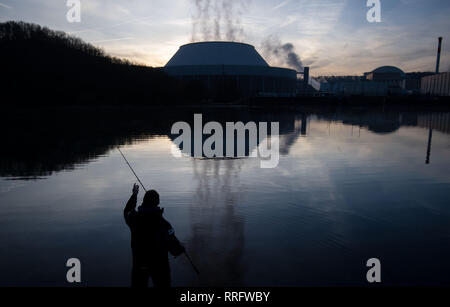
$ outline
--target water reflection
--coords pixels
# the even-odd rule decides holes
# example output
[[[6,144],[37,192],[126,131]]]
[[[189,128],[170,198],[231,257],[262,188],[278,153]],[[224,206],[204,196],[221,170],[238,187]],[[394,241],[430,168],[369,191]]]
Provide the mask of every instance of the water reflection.
[[[130,256],[129,251],[129,234],[121,215],[130,187],[135,180],[115,148],[120,145],[144,182],[160,192],[162,204],[180,239],[186,246],[201,272],[199,280],[185,259],[173,259],[172,272],[175,286],[334,285],[362,285],[361,276],[365,277],[365,266],[358,265],[374,255],[384,259],[386,284],[444,284],[449,282],[450,265],[447,260],[450,255],[449,207],[450,165],[448,152],[450,147],[449,113],[431,112],[334,111],[315,109],[289,110],[241,109],[180,109],[174,110],[100,110],[88,113],[78,110],[45,112],[38,114],[13,113],[2,125],[4,148],[0,153],[0,222],[3,228],[0,240],[2,258],[0,264],[0,285],[65,285],[65,266],[54,269],[54,265],[78,254],[87,264],[88,285],[129,285]],[[257,159],[195,159],[189,156],[177,159],[170,154],[172,124],[178,121],[192,122],[194,113],[204,114],[204,120],[222,123],[240,121],[280,121],[280,165],[276,169],[262,170]]]
[[[192,160],[196,188],[189,214],[192,226],[192,230],[189,244],[196,259],[202,259],[200,269],[203,273],[199,285],[204,286],[237,286],[242,285],[242,276],[245,270],[242,260],[245,239],[244,234],[245,219],[236,212],[242,198],[242,188],[240,182],[240,171],[243,161],[237,160],[212,160],[206,161]]]
[[[431,151],[432,141],[433,129],[431,128],[430,127],[429,132],[428,142],[427,151],[426,164],[430,164]]]
[[[384,112],[371,111],[359,112],[288,111],[281,111],[254,109],[217,110],[204,109],[148,110],[131,110],[124,112],[117,110],[88,111],[76,110],[60,110],[55,114],[51,112],[44,112],[38,116],[34,113],[14,112],[1,123],[3,148],[0,154],[0,176],[8,178],[37,179],[65,170],[71,170],[105,155],[117,146],[136,143],[157,136],[164,135],[174,139],[170,133],[171,127],[176,121],[184,121],[193,125],[193,113],[203,113],[206,121],[216,121],[223,125],[227,122],[271,122],[275,121],[280,123],[280,153],[288,156],[290,147],[299,137],[307,135],[309,120],[314,119],[331,123],[341,123],[353,127],[360,129],[366,129],[377,134],[388,134],[396,132],[401,127],[419,127],[436,130],[450,135],[450,113]],[[247,148],[246,152],[247,156],[252,152],[253,148]],[[431,140],[427,152],[431,152]]]

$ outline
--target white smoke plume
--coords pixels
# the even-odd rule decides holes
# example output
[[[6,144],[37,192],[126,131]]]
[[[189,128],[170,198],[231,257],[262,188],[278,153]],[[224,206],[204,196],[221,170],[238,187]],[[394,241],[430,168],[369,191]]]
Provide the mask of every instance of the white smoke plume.
[[[217,40],[218,41],[224,40],[231,41],[242,41],[244,38],[244,31],[242,26],[241,17],[244,12],[248,10],[250,0],[192,0],[194,8],[194,13],[192,16],[192,41],[195,42],[200,40],[205,41]]]
[[[276,35],[272,35],[267,38],[262,44],[261,49],[262,47],[263,56],[270,62],[277,65],[282,66],[286,65],[291,68],[299,72],[303,72],[304,67],[299,55],[295,52],[295,48],[292,43],[282,43],[280,39]]]

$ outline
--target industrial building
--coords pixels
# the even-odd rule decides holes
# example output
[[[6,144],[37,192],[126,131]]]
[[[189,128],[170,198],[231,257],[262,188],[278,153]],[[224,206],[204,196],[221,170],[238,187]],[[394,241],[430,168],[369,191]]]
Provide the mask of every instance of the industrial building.
[[[309,68],[305,67],[304,71],[300,72],[290,69],[270,66],[251,44],[232,42],[202,42],[183,45],[162,69],[169,75],[183,81],[182,84],[192,86],[194,92],[203,93],[210,98],[265,97],[285,97],[323,95],[342,96],[378,96],[401,95],[417,95],[450,96],[449,81],[450,73],[439,74],[439,67],[442,39],[439,37],[439,43],[436,70],[436,74],[425,72],[406,73],[400,68],[393,66],[383,66],[366,73],[362,76],[335,78],[324,78],[319,82],[310,76]],[[303,74],[303,79],[296,78],[299,74]]]
[[[440,73],[439,68],[440,70],[440,62],[443,38],[439,36],[438,42],[438,46],[436,66],[436,72],[434,75],[428,76],[423,77],[421,81],[421,93],[425,95],[436,96],[450,96],[450,72],[444,73]]]
[[[253,46],[244,43],[228,42],[200,42],[181,46],[178,51],[164,67],[164,71],[169,75],[188,82],[196,82],[202,85],[212,97],[232,93],[236,96],[242,97],[261,96],[284,97],[296,96],[297,90],[297,74],[296,70],[269,66]]]
[[[388,88],[386,84],[378,82],[372,82],[361,80],[354,80],[350,81],[346,81],[326,82],[321,83],[320,91],[328,95],[347,96],[385,96],[388,92]]]
[[[405,78],[406,74],[400,69],[396,67],[392,66],[383,66],[376,69],[369,73],[365,74],[367,80],[384,84],[387,86],[387,90],[388,94],[403,94],[405,87]]]
[[[421,86],[421,90],[422,94],[426,95],[437,96],[450,96],[450,73],[448,72],[446,73],[442,73],[436,74],[422,78]]]
[[[325,80],[321,83],[320,91],[326,95],[351,96],[375,96],[398,95],[418,95],[420,94],[434,96],[450,96],[450,73],[439,73],[440,61],[443,38],[439,36],[436,66],[436,73],[424,72],[405,73],[403,70],[393,66],[382,66],[370,72],[364,73],[364,77],[354,77],[332,78]]]
[[[321,83],[320,91],[325,94],[329,95],[346,96],[375,96],[398,95],[403,94],[405,90],[405,79],[406,74],[399,68],[392,66],[383,66],[364,74],[364,76],[358,77],[357,76],[351,77],[336,78],[325,81]]]
[[[428,76],[433,75],[433,73],[429,72],[412,72],[410,73],[406,73],[405,86],[406,94],[411,95],[419,95],[421,94],[421,90],[422,78]]]

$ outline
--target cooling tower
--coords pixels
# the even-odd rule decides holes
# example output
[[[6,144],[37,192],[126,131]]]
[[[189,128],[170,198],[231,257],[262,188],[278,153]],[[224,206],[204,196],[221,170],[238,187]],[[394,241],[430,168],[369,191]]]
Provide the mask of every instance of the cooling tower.
[[[164,69],[169,75],[183,80],[192,81],[197,81],[203,85],[212,95],[216,95],[225,92],[235,91],[239,96],[276,96],[281,97],[292,96],[296,95],[297,72],[294,70],[269,66],[253,46],[244,43],[228,42],[201,42],[181,46],[178,51],[165,66]]]

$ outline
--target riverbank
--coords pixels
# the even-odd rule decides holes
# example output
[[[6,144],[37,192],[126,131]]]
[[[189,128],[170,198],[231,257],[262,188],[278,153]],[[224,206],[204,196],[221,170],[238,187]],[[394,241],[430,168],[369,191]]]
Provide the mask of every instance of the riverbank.
[[[75,103],[68,105],[50,103],[34,105],[12,104],[7,104],[2,108],[6,115],[9,112],[24,112],[53,113],[61,111],[64,113],[73,111],[74,112],[101,113],[103,118],[108,114],[123,113],[142,113],[156,111],[167,115],[179,113],[189,110],[189,113],[207,110],[211,112],[221,112],[224,110],[234,110],[238,109],[245,110],[293,110],[309,112],[359,111],[363,112],[406,111],[431,112],[450,111],[450,97],[424,97],[416,96],[412,97],[400,96],[394,97],[305,97],[283,98],[251,98],[230,102],[223,102],[201,101],[194,103],[182,103],[170,102],[154,104],[138,103],[140,104],[126,103],[99,104]]]

